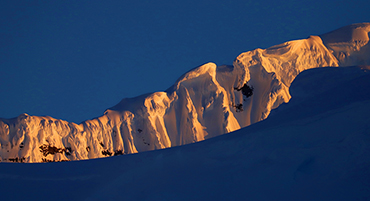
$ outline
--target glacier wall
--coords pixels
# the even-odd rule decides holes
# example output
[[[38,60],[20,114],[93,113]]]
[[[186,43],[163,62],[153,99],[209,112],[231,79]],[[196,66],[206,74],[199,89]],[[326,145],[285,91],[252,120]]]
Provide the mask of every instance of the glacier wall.
[[[369,40],[370,22],[352,25],[318,36],[311,36],[306,39],[291,41],[265,49],[257,49],[240,54],[234,61],[232,65],[217,66],[213,63],[207,63],[191,70],[178,79],[168,90],[125,99],[116,105],[106,110],[104,114],[100,117],[77,124],[49,117],[32,116],[24,114],[12,119],[0,119],[0,161],[5,162],[40,162],[77,160],[90,159],[160,149],[197,142],[236,130],[267,118],[271,110],[290,100],[289,87],[295,77],[301,72],[307,69],[330,66],[335,67],[357,65],[369,65]]]

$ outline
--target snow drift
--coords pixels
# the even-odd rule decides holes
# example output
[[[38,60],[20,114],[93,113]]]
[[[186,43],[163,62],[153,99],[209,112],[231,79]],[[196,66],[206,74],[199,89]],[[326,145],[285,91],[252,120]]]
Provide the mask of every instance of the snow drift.
[[[170,200],[370,200],[370,89],[370,66],[364,67],[326,68],[318,68],[307,70],[297,76],[290,88],[292,98],[290,102],[279,107],[265,120],[234,132],[197,143],[160,150],[129,155],[92,160],[41,164],[36,163],[28,164],[4,163],[0,164],[0,192],[3,200]]]
[[[107,109],[103,116],[77,124],[49,117],[30,116],[25,113],[14,119],[0,119],[0,160],[8,162],[39,162],[89,159],[117,155],[134,153],[177,146],[196,142],[234,131],[267,118],[272,110],[289,101],[291,97],[289,90],[292,82],[300,72],[308,69],[322,67],[340,67],[356,65],[369,65],[369,39],[370,23],[362,23],[348,26],[320,36],[311,36],[306,39],[291,41],[265,49],[257,49],[243,53],[236,58],[232,66],[217,66],[213,63],[207,63],[188,72],[178,79],[174,85],[164,92],[160,92],[124,99],[115,106]]]

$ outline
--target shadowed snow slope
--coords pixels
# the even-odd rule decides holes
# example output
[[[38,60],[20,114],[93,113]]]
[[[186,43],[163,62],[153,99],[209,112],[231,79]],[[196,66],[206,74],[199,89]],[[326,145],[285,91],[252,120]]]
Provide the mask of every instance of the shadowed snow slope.
[[[370,78],[369,67],[327,68],[318,68],[305,71],[296,77],[291,87],[292,98],[290,102],[279,107],[268,119],[231,133],[193,144],[149,152],[93,160],[40,164],[26,164],[4,163],[0,164],[0,192],[3,200],[151,200],[370,200],[370,89]]]
[[[271,110],[290,100],[289,88],[292,82],[299,73],[307,69],[332,66],[337,67],[356,65],[369,65],[369,23],[362,23],[348,26],[320,36],[311,36],[306,39],[291,41],[265,49],[257,49],[240,54],[235,60],[232,66],[217,66],[213,63],[208,63],[191,70],[178,79],[174,85],[164,92],[157,92],[123,100],[115,106],[110,108],[100,117],[77,124],[49,117],[30,116],[25,113],[14,119],[0,119],[0,160],[7,162],[28,162],[63,161],[87,159],[134,153],[182,145],[197,142],[237,130],[267,118]]]

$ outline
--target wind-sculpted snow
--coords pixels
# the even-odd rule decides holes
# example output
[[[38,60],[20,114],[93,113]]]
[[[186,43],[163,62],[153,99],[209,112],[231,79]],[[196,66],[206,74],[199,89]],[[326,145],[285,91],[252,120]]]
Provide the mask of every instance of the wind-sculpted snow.
[[[325,34],[319,35],[323,40],[324,44],[330,49],[337,58],[339,60],[339,64],[342,66],[365,65],[370,63],[370,48],[369,41],[370,23],[361,23],[347,26]]]
[[[315,200],[370,200],[370,90],[363,90],[370,88],[370,66],[364,67],[328,68],[318,68],[307,70],[299,74],[290,87],[292,98],[290,102],[279,107],[265,120],[231,133],[188,145],[130,155],[64,163],[34,164],[22,164],[6,163],[0,164],[1,200],[51,200],[55,201],[106,200],[282,200],[310,201]]]
[[[12,162],[40,162],[89,159],[117,155],[134,153],[182,145],[204,140],[239,129],[267,118],[271,110],[290,99],[289,88],[292,82],[299,73],[309,68],[347,66],[360,64],[369,65],[369,22],[348,26],[320,36],[311,36],[306,39],[291,41],[265,49],[257,49],[243,53],[236,58],[232,66],[217,66],[213,63],[207,63],[188,72],[178,79],[174,85],[164,92],[160,92],[124,99],[115,106],[110,108],[100,117],[77,124],[48,117],[31,116],[23,114],[13,119],[0,119],[0,153],[1,161]]]

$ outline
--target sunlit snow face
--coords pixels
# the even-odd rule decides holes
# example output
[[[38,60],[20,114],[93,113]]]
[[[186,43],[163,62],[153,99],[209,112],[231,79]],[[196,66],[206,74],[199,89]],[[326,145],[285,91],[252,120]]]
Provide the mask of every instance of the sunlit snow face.
[[[364,23],[362,24],[356,24],[347,26],[319,36],[323,39],[325,45],[329,48],[338,59],[341,65],[345,66],[362,65],[367,65],[370,63],[370,59],[367,57],[370,53],[369,37],[370,29],[370,23]]]
[[[270,1],[253,1],[237,0],[227,3],[219,1],[147,2],[142,1],[101,3],[97,2],[86,3],[80,2],[71,5],[66,2],[51,2],[43,3],[12,1],[2,3],[0,7],[1,22],[0,63],[2,70],[0,74],[0,92],[7,95],[0,103],[0,117],[12,118],[24,112],[35,115],[48,115],[78,123],[84,120],[101,115],[105,109],[114,105],[123,98],[137,96],[141,94],[167,89],[185,72],[210,60],[218,65],[229,64],[241,53],[258,47],[264,48],[290,40],[304,38],[310,35],[317,35],[342,26],[367,20],[368,2],[356,3],[346,2],[336,5],[336,12],[327,12],[327,8],[333,6],[331,1],[312,1],[308,4],[291,0],[282,2]]]

